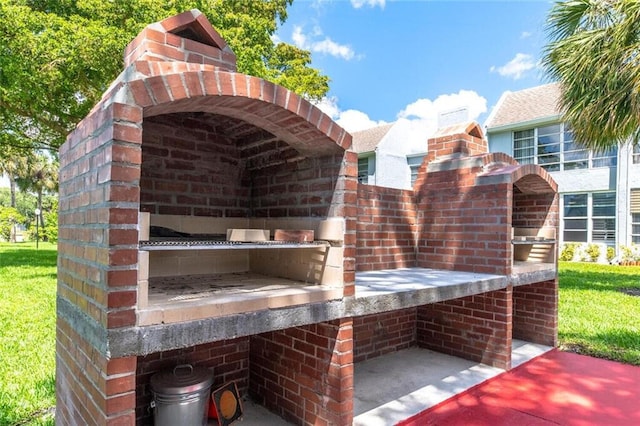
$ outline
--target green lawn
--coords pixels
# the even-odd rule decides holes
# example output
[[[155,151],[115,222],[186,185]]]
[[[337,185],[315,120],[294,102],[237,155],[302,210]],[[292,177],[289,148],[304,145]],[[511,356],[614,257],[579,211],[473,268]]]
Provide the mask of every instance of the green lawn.
[[[636,365],[640,365],[640,266],[614,266],[583,263],[560,262],[559,323],[559,340],[561,349]]]
[[[56,281],[56,246],[41,242],[38,251],[33,243],[8,244],[0,242],[0,425],[50,425],[54,423],[51,409],[55,404],[55,303]],[[559,342],[562,349],[640,366],[640,267],[628,267],[560,262]]]
[[[37,251],[34,243],[22,243],[14,244],[0,243],[0,425],[28,424],[32,425],[53,424],[53,416],[51,409],[55,404],[55,353],[56,245],[41,242]]]

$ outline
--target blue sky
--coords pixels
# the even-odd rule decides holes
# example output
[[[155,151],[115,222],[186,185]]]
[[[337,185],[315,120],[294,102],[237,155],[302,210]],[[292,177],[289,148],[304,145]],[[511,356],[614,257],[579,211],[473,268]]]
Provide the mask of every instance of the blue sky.
[[[329,96],[318,105],[347,130],[354,131],[402,119],[430,121],[433,126],[438,114],[467,106],[470,118],[483,123],[503,92],[519,90],[548,82],[538,65],[545,42],[545,19],[551,5],[549,1],[514,1],[338,0],[294,0],[287,20],[277,33],[277,39],[297,45],[312,52],[313,65],[331,78]]]

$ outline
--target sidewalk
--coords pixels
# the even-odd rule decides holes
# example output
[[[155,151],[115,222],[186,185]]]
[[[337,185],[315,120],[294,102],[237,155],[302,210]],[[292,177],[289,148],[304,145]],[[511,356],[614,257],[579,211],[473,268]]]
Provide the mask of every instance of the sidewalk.
[[[518,367],[399,423],[403,426],[448,425],[534,426],[551,425],[592,426],[597,425],[640,425],[640,367],[628,365],[556,350],[553,350]]]

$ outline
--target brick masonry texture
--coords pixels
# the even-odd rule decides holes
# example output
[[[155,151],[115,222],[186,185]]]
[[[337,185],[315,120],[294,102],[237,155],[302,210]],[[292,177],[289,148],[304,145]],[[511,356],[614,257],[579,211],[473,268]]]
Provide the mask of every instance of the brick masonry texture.
[[[512,332],[512,290],[510,286],[506,289],[418,307],[417,312],[417,336],[418,346],[459,357],[505,369],[510,369]]]
[[[253,399],[295,424],[322,425],[350,425],[353,418],[353,328],[351,320],[346,319],[267,333],[252,337],[250,362],[252,367],[252,374],[250,380],[250,393]]]
[[[519,339],[550,346],[557,346],[558,300],[558,279],[514,287],[513,292],[513,337]]]
[[[511,227],[558,227],[558,201],[555,184],[545,171],[534,165],[519,166],[506,154],[486,154],[487,146],[477,125],[452,130],[428,140],[429,151],[412,192],[357,184],[357,154],[351,151],[352,136],[301,96],[261,79],[235,72],[235,56],[201,14],[189,11],[147,27],[125,50],[126,69],[60,148],[58,299],[56,362],[57,424],[125,425],[150,423],[150,376],[182,362],[212,368],[215,387],[234,381],[241,391],[295,424],[350,425],[353,419],[353,364],[415,345],[509,369],[512,337],[553,345],[557,340],[557,279],[409,309],[294,327],[279,325],[280,329],[261,334],[137,356],[109,359],[109,332],[137,328],[138,211],[191,216],[279,218],[342,218],[345,222],[343,249],[344,297],[355,295],[355,272],[393,268],[420,267],[510,275],[511,271]],[[186,27],[191,30],[190,38],[180,37]]]
[[[380,314],[362,316],[353,318],[354,338],[354,362],[359,362],[393,352],[411,347],[416,346],[416,308],[412,308]]]

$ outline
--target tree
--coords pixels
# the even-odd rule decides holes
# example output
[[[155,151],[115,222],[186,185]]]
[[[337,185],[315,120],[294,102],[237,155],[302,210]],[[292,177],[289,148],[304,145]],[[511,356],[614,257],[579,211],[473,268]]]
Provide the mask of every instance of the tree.
[[[0,144],[0,177],[4,174],[8,177],[11,197],[10,198],[10,207],[16,207],[16,181],[20,175],[26,173],[27,158],[22,155],[24,154],[10,146],[3,149]]]
[[[545,48],[542,62],[549,76],[561,84],[560,108],[564,111],[565,119],[571,126],[577,141],[594,151],[603,151],[630,140],[635,144],[640,143],[640,2],[633,0],[572,0],[555,3],[549,14],[547,24],[550,41]]]
[[[0,238],[10,242],[15,242],[15,225],[19,223],[23,223],[25,219],[20,214],[15,208],[11,207],[0,207]]]
[[[35,193],[37,197],[37,206],[39,213],[36,218],[42,228],[44,226],[43,215],[44,217],[43,204],[43,194],[47,192],[53,192],[57,191],[58,175],[58,165],[50,157],[40,154],[33,157],[27,166],[26,173],[20,176],[17,180],[17,184],[21,191],[25,192],[30,191]]]
[[[176,0],[169,2],[145,0],[69,0],[0,0],[0,144],[40,149],[56,150],[79,120],[83,118],[122,69],[122,54],[125,47],[145,26],[180,12],[194,8],[200,9],[226,40],[237,56],[238,71],[269,79],[309,98],[320,98],[328,92],[328,78],[310,66],[310,54],[293,46],[273,43],[271,39],[278,27],[287,17],[287,8],[293,0]]]

